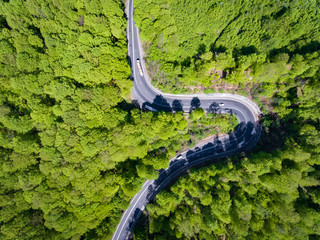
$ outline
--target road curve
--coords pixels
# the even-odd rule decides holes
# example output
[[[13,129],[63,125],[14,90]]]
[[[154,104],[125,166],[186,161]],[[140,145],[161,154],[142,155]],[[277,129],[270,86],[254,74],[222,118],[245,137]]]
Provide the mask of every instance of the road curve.
[[[235,114],[238,119],[239,123],[235,130],[232,134],[203,143],[195,149],[188,150],[182,153],[180,157],[171,159],[169,167],[165,170],[160,171],[159,178],[155,180],[149,180],[145,182],[139,193],[135,195],[131,201],[129,208],[123,214],[121,220],[113,236],[112,240],[127,240],[138,219],[148,202],[154,198],[157,194],[190,168],[204,164],[212,163],[240,152],[249,151],[259,140],[261,131],[261,127],[258,123],[258,118],[261,113],[257,105],[247,98],[239,95],[225,93],[182,95],[165,94],[153,87],[146,71],[138,30],[134,25],[133,16],[134,9],[133,4],[133,0],[128,0],[127,12],[128,20],[127,34],[128,44],[128,55],[132,71],[132,77],[134,84],[131,94],[132,98],[136,105],[144,109],[148,110],[178,111],[189,112],[198,107],[202,108],[207,112],[212,112],[223,113],[227,112]],[[140,64],[141,71],[140,72],[138,64]],[[139,63],[136,62],[139,58]]]

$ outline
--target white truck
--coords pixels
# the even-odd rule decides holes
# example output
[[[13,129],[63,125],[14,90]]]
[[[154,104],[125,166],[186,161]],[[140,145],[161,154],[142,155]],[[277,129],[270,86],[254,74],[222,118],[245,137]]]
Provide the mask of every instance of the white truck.
[[[141,60],[137,59],[137,64],[140,75],[141,76],[143,76],[143,73],[140,61]]]

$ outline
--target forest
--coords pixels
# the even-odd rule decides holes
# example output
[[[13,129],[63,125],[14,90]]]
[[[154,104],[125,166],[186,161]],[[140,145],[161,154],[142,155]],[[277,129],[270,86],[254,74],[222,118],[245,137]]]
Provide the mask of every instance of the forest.
[[[163,91],[175,93],[218,92],[236,92],[254,99],[262,109],[268,111],[277,95],[284,96],[288,89],[303,86],[303,79],[313,78],[318,71],[320,63],[318,50],[320,46],[319,0],[306,1],[302,0],[286,1],[269,0],[241,1],[192,0],[184,1],[154,0],[147,1],[135,0],[135,22],[141,30],[141,37],[145,49],[148,70],[155,86]],[[285,101],[280,105],[285,109],[289,103]]]
[[[145,180],[157,178],[159,169],[168,167],[169,159],[175,156],[176,152],[189,147],[207,135],[222,134],[232,131],[236,123],[235,117],[228,115],[207,115],[202,111],[187,118],[183,113],[143,112],[131,103],[130,96],[132,85],[130,78],[131,71],[127,59],[126,21],[123,2],[119,0],[66,1],[60,0],[13,0],[0,2],[0,183],[0,239],[110,239],[119,221],[123,211],[128,207],[130,200],[139,190]]]
[[[149,72],[155,86],[166,92],[178,93],[205,92],[234,92],[249,97],[259,104],[263,112],[261,119],[263,131],[259,144],[251,152],[242,154],[213,165],[197,169],[192,169],[166,190],[157,195],[140,219],[134,233],[134,239],[295,239],[320,239],[320,193],[319,188],[320,152],[319,111],[320,81],[320,21],[320,2],[316,0],[304,1],[300,0],[288,1],[233,1],[195,0],[181,1],[153,0],[147,1],[135,0],[135,21],[140,29]]]
[[[0,239],[110,239],[124,211],[145,180],[157,178],[159,169],[167,167],[170,159],[180,151],[211,135],[230,133],[236,125],[235,116],[206,114],[200,109],[187,116],[182,113],[144,112],[134,106],[129,98],[132,85],[127,55],[125,3],[120,0],[5,0],[0,3]],[[226,86],[236,86],[235,91],[258,102],[264,113],[261,121],[264,131],[258,146],[249,153],[244,153],[211,166],[191,170],[170,187],[158,195],[148,206],[134,232],[135,239],[320,239],[320,194],[319,190],[320,140],[319,124],[320,116],[320,70],[319,1],[220,1],[206,0],[194,1],[136,0],[135,20],[141,31],[147,57],[148,70],[156,86],[165,91],[180,92],[203,92],[227,91]],[[222,84],[224,88],[214,89]]]

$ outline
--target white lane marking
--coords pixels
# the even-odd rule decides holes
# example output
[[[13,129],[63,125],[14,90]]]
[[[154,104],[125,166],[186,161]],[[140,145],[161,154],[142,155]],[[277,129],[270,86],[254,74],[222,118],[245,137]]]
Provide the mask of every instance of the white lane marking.
[[[141,189],[142,190],[147,183],[151,181],[152,180],[147,180],[143,185]],[[131,199],[130,203],[133,202],[135,198],[136,198],[138,194],[137,194]]]
[[[140,199],[144,194],[147,189],[148,191],[148,188],[146,188],[141,194],[137,194],[141,196],[137,199],[137,200],[135,204],[133,206],[127,217],[124,222],[122,227],[119,232],[118,237],[117,236],[116,240],[119,240],[120,235],[119,237],[119,235],[122,231],[125,225],[125,224],[130,216],[132,211],[136,208],[135,207],[139,201]],[[121,220],[120,223],[122,222]]]
[[[172,97],[176,99],[177,97],[190,99],[193,97],[199,97],[201,101],[201,99],[210,99],[208,100],[220,99],[219,96],[223,98],[227,98],[227,100],[230,100],[230,98],[242,103],[250,109],[253,114],[254,119],[257,121],[258,119],[257,115],[261,113],[261,112],[258,106],[253,102],[249,99],[243,96],[226,93],[217,93],[208,95],[202,94],[195,94],[189,95],[175,94],[177,95],[170,94],[166,94],[157,89],[152,86],[150,79],[148,80],[149,77],[145,67],[144,60],[143,62],[141,58],[141,63],[142,67],[144,70],[145,74],[145,78],[148,86],[156,93],[169,98]],[[134,55],[134,37],[133,30],[134,32],[133,17],[133,1],[131,1],[132,9],[131,19],[132,33],[132,41],[133,61],[135,61]],[[138,49],[141,56],[142,58],[142,52],[140,38],[138,37]],[[135,70],[134,72],[135,66],[135,62],[133,64],[133,71],[135,77]],[[137,36],[139,35],[137,31]]]
[[[134,47],[134,36],[133,31],[134,29],[133,20],[134,22],[133,17],[133,1],[130,1],[131,10],[130,12],[130,6],[129,9],[129,16],[131,11],[131,17],[130,16],[131,22],[131,33],[132,37],[131,35],[132,41],[131,39],[132,51],[132,66],[133,76],[135,80],[135,65],[136,63]]]
[[[202,94],[193,94],[189,95],[175,94],[177,95],[171,94],[166,94],[157,89],[153,87],[149,78],[148,72],[146,70],[144,62],[141,58],[141,63],[142,67],[144,70],[145,74],[145,78],[148,86],[155,92],[160,95],[165,96],[168,98],[172,97],[176,99],[177,97],[190,99],[193,97],[199,97],[201,101],[201,99],[207,99],[212,100],[217,99],[221,100],[221,96],[223,98],[227,98],[226,100],[234,99],[238,101],[238,102],[242,102],[245,105],[250,109],[251,109],[252,114],[254,111],[257,115],[261,113],[261,112],[258,106],[253,102],[249,99],[243,96],[226,93],[217,93],[208,95]],[[138,37],[138,49],[141,56],[142,58],[142,52],[140,38]],[[132,18],[132,43],[134,43],[133,32],[133,15]],[[254,113],[253,115],[257,122],[258,119],[257,117]],[[134,44],[132,44],[133,50],[134,53]],[[132,16],[133,14],[133,9],[132,11]],[[139,35],[137,31],[137,36]]]
[[[230,136],[228,135],[226,136],[221,136],[223,137],[216,139],[220,141],[224,145],[224,148],[226,144],[231,142],[227,136]],[[187,150],[179,154],[184,155],[186,156],[184,157],[187,160],[189,157],[199,153],[200,152],[194,152],[192,153],[188,156],[187,157],[186,154],[190,149]],[[215,149],[215,148],[217,145],[216,144],[212,146],[207,148],[205,150],[201,150],[203,151]],[[246,131],[242,131],[244,132],[237,138],[235,140],[245,136]],[[202,147],[208,143],[212,142],[210,141],[209,141],[205,143],[202,143]],[[169,162],[170,162],[176,159],[176,155],[175,157],[169,160]],[[199,147],[201,145],[195,145],[195,147]],[[233,150],[228,150],[230,151],[225,151],[223,152],[228,152]],[[239,148],[240,147],[236,148],[239,149]],[[166,171],[168,169],[167,167]]]
[[[142,188],[147,184],[150,180],[148,180],[143,184]]]
[[[193,95],[180,95],[164,94],[160,91],[148,83],[151,81],[146,81],[151,89],[152,89],[156,92],[164,96],[170,97],[174,97],[189,98],[197,96],[203,99],[211,99],[209,100],[219,99],[219,94],[210,95],[201,95],[197,94]],[[220,96],[233,98],[239,102],[241,102],[245,105],[250,109],[255,110],[259,113],[260,109],[257,110],[257,105],[248,99],[244,97],[230,94],[221,94]],[[134,38],[134,32],[133,16],[131,16],[131,26],[132,44],[133,64],[132,62],[133,68],[133,74],[135,78],[135,67],[134,69],[135,60],[134,55],[135,57]],[[136,197],[140,195],[140,196],[136,202],[133,206],[126,219],[125,218],[125,223],[126,223],[131,213],[139,201],[140,199],[148,188],[147,188],[140,194],[135,195],[131,202],[135,201]],[[138,40],[138,45],[140,54],[142,55],[141,50],[139,39]],[[132,8],[131,15],[133,15],[133,1],[131,1],[132,5],[131,3]],[[124,223],[121,229],[120,230],[120,234],[123,229],[125,224]],[[144,183],[143,188],[148,182],[148,181]],[[143,204],[142,208],[143,210],[145,206]],[[130,6],[129,8],[129,16],[130,14]],[[245,121],[246,120],[247,122],[247,120],[244,114]],[[231,151],[226,151],[223,153],[229,152]],[[244,103],[248,101],[248,104]],[[116,238],[119,239],[119,236]],[[254,114],[253,114],[255,118],[256,118]],[[145,68],[144,64],[143,67]],[[241,136],[244,135],[243,133]],[[124,216],[126,213],[125,211]],[[233,108],[236,109],[238,108]],[[252,110],[251,113],[253,112]]]
[[[139,195],[139,193],[137,194],[131,199],[130,204],[131,206],[131,203],[135,201],[136,197],[140,196]],[[143,185],[141,190],[140,191],[142,190],[145,185],[149,182],[152,182],[154,180],[147,180]],[[123,214],[124,217],[126,213],[126,210]],[[121,221],[120,222],[121,224]]]
[[[135,207],[138,203],[140,199],[148,189],[147,187],[143,192],[136,194],[134,198],[132,199],[134,199],[138,196],[140,196],[137,200],[132,207],[132,208],[124,222],[122,228],[121,228],[119,233],[117,233],[118,237],[117,236],[117,240],[119,240],[119,235],[122,231],[125,225],[125,224],[130,216],[132,212],[135,208]],[[145,182],[143,186],[145,186],[148,182],[150,183],[149,185],[153,184],[151,182],[155,180],[149,180]],[[235,151],[237,149],[232,149],[234,150],[225,151],[222,153],[226,153]],[[144,204],[141,208],[142,212],[145,208],[145,205]],[[224,148],[225,148],[225,146],[226,142],[221,142]],[[178,162],[177,162],[172,165],[172,166],[178,164]],[[201,158],[197,160],[197,162],[202,159],[203,158]],[[206,149],[214,148],[214,146],[211,147]],[[123,216],[127,215],[126,214],[126,212],[125,212]],[[245,134],[243,133],[241,136],[242,136]],[[121,219],[120,224],[122,221]],[[134,200],[130,201],[133,202],[133,201]],[[220,138],[219,140],[221,140]],[[217,155],[219,155],[218,153]]]

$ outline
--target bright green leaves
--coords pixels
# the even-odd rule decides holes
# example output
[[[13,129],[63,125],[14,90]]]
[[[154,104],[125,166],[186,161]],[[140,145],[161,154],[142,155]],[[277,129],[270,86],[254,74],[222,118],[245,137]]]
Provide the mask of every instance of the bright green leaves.
[[[9,65],[14,66],[16,62],[15,56],[14,54],[15,50],[11,43],[10,42],[6,40],[1,40],[0,43],[0,61],[5,64]]]
[[[10,155],[10,159],[12,162],[12,166],[11,170],[13,171],[20,170],[26,170],[29,166],[37,164],[37,160],[35,155],[31,154],[22,154],[15,152],[14,152]]]
[[[32,58],[32,56],[26,53],[19,53],[16,55],[16,59],[17,67],[20,71],[33,72],[37,70],[38,61],[36,58]]]
[[[190,120],[192,121],[196,121],[200,118],[205,115],[205,111],[201,108],[198,108],[193,111],[192,112],[190,116]]]
[[[197,236],[213,236],[217,238],[225,234],[229,237],[255,239],[258,235],[260,239],[269,239],[275,237],[282,239],[295,239],[298,235],[301,240],[312,234],[318,234],[317,222],[320,215],[315,213],[319,197],[314,189],[319,186],[319,182],[312,179],[311,175],[317,172],[308,163],[312,155],[304,150],[293,148],[269,154],[257,154],[251,155],[250,160],[246,159],[241,165],[229,163],[228,165],[220,164],[190,171],[190,175],[182,177],[167,191],[161,192],[156,198],[156,202],[147,206],[151,219],[149,231],[150,238],[160,234],[169,234],[171,239],[191,239]],[[306,181],[310,183],[311,188],[305,185]],[[311,195],[314,200],[310,206]],[[247,165],[249,160],[252,165]],[[258,179],[253,175],[259,175]]]
[[[188,126],[189,128],[189,138],[185,140],[189,140],[193,143],[200,141],[204,138],[221,133],[228,133],[232,131],[237,126],[238,122],[235,116],[230,114],[225,114],[227,115],[209,113],[205,114],[204,109],[198,108],[193,111],[189,116]]]
[[[157,179],[158,177],[158,173],[153,166],[150,165],[140,164],[136,166],[138,175],[139,177],[149,179]],[[167,160],[165,164],[165,168],[167,164]]]
[[[165,114],[161,113],[162,114],[157,115],[157,120],[154,120],[154,124],[152,125],[152,129],[155,135],[157,135],[160,139],[165,140],[167,140],[175,128],[175,126],[171,120],[171,117]]]
[[[75,90],[75,86],[67,79],[63,78],[60,80],[52,81],[45,87],[44,92],[50,95],[58,101],[63,99],[67,96],[71,97],[73,94]]]
[[[79,117],[86,122],[86,125],[91,128],[98,127],[102,125],[102,121],[103,113],[100,109],[89,102],[84,102],[79,105],[79,113],[80,111]]]
[[[255,67],[254,70],[254,74],[256,77],[258,81],[271,82],[281,81],[281,77],[282,77],[288,73],[289,73],[290,69],[291,69],[291,65],[287,65],[288,61],[290,57],[288,54],[284,53],[278,55],[274,57],[273,62],[269,63],[264,63]]]
[[[231,68],[234,68],[236,64],[234,59],[230,53],[221,53],[215,56],[215,68],[219,70],[223,70]]]
[[[126,27],[126,22],[123,17],[122,19],[123,13],[121,3],[118,1],[101,0],[101,1],[103,8],[102,12],[107,16],[109,23],[112,35],[117,39],[122,38],[122,37],[125,33],[124,34],[124,30]]]
[[[117,161],[112,160],[112,133],[114,127],[127,125],[128,112],[114,107],[130,93],[132,83],[128,78],[130,71],[127,61],[125,30],[126,21],[123,17],[122,3],[118,1],[106,1],[103,6],[99,0],[86,3],[76,1],[41,1],[6,1],[0,3],[0,67],[1,71],[0,142],[1,150],[0,173],[1,189],[0,194],[1,212],[1,239],[17,239],[21,238],[36,239],[61,239],[79,237],[90,229],[94,228],[106,218],[111,217],[117,219],[122,208],[126,206],[129,199],[123,192],[119,183],[125,184],[120,173],[127,171],[125,166],[116,166],[118,162],[124,162],[133,150],[137,151],[136,156],[143,157],[148,153],[145,141],[140,140],[140,149],[130,145],[128,152],[123,155],[119,154]],[[136,171],[130,172],[132,181],[126,184],[128,196],[134,195],[141,186],[142,179],[135,180]],[[122,153],[123,141],[119,145],[117,151]],[[109,225],[106,231],[111,231]]]
[[[40,38],[36,35],[31,35],[29,36],[28,37],[28,42],[32,45],[36,47],[42,48],[43,46],[43,42],[41,38]]]
[[[5,127],[13,130],[18,132],[19,133],[26,133],[33,129],[34,127],[32,119],[29,116],[25,115],[26,116],[16,117],[9,117],[7,116],[0,119],[0,121]]]
[[[151,204],[147,206],[148,211],[152,214],[156,216],[164,215],[165,216],[169,216],[170,212],[172,212],[175,210],[176,206],[176,205],[180,203],[179,199],[173,194],[167,193],[169,192],[164,191],[163,194],[162,194],[157,197],[157,201],[159,202],[159,206],[153,205]]]
[[[241,95],[245,94],[252,98],[263,107],[268,100],[266,111],[273,110],[281,118],[293,115],[292,108],[296,103],[286,99],[282,101],[272,101],[272,98],[283,97],[291,87],[290,95],[294,95],[293,88],[297,87],[301,88],[306,86],[306,78],[313,78],[317,83],[319,64],[319,21],[319,14],[316,10],[316,0],[306,4],[302,1],[286,2],[280,4],[275,1],[234,2],[226,1],[219,2],[211,1],[189,1],[185,2],[173,1],[147,1],[135,0],[135,22],[141,30],[140,34],[146,54],[146,62],[149,74],[155,86],[166,92],[175,93],[196,93],[200,92],[213,93],[222,90],[232,93],[236,91]],[[286,96],[290,98],[295,96]]]
[[[320,86],[318,81],[314,81],[309,85],[305,86],[302,90],[302,88],[299,89],[299,98],[298,98],[301,103],[301,104],[300,108],[296,111],[298,111],[298,115],[301,119],[305,120],[309,119],[316,122],[320,119],[320,113],[319,106],[320,102],[318,97],[320,92]]]

